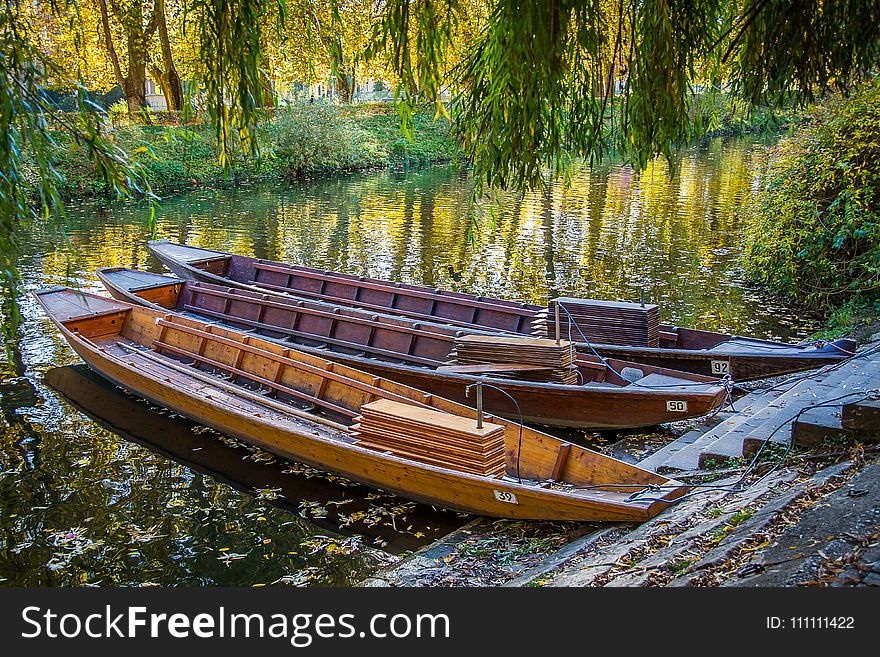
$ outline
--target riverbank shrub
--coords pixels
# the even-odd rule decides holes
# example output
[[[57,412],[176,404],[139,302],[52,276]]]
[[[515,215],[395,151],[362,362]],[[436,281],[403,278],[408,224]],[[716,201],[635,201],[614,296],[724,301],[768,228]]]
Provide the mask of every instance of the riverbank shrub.
[[[694,142],[715,137],[730,137],[751,134],[766,134],[781,133],[792,126],[796,126],[805,119],[797,107],[789,106],[778,108],[764,105],[758,106],[751,106],[730,93],[703,93],[694,95],[690,108],[691,118],[694,125],[700,128],[694,136]]]
[[[356,119],[343,115],[333,106],[322,103],[310,104],[298,104],[278,111],[274,119],[268,122],[264,138],[274,160],[273,167],[294,174],[305,171],[335,170],[376,166],[384,163],[382,151],[371,136],[362,130]]]
[[[880,294],[880,85],[872,81],[847,98],[837,97],[818,108],[812,121],[802,126],[769,151],[753,211],[748,219],[747,240],[743,261],[746,271],[752,278],[779,293],[827,312],[855,298],[871,307]]]

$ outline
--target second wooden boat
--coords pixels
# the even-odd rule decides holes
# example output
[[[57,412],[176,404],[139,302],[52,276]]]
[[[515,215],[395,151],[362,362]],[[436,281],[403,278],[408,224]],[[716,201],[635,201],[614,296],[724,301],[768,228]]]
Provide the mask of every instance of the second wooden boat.
[[[548,336],[548,309],[540,306],[375,279],[237,255],[158,240],[149,242],[149,247],[159,260],[180,277],[242,288],[289,294],[301,298],[402,316],[415,320],[445,323],[455,327],[497,330],[539,336]],[[730,375],[735,381],[746,381],[819,367],[850,357],[856,346],[853,340],[820,341],[796,345],[709,331],[659,324],[656,328],[656,344],[640,344],[641,333],[625,325],[609,335],[616,337],[614,345],[590,337],[593,327],[588,323],[580,326],[591,345],[579,342],[577,350],[589,354],[594,349],[605,357],[636,361],[649,365],[713,376]],[[613,317],[616,305],[637,308],[639,304],[592,301]],[[590,300],[565,299],[575,312],[577,303]],[[574,342],[581,341],[580,334],[576,329],[571,335]]]
[[[571,385],[522,379],[542,368],[521,363],[502,363],[491,365],[449,363],[451,354],[462,332],[457,328],[377,314],[279,295],[166,277],[160,274],[120,268],[105,268],[96,272],[110,293],[118,300],[197,315],[200,319],[254,332],[267,338],[297,345],[298,349],[463,403],[474,405],[474,395],[465,396],[468,387],[483,379],[495,386],[484,391],[486,408],[501,415],[550,426],[589,428],[625,428],[645,426],[704,415],[727,401],[727,390],[711,378],[613,359],[602,361],[594,356],[578,355],[575,372],[580,384]]]
[[[92,369],[135,394],[211,428],[273,452],[418,501],[482,515],[527,519],[602,521],[641,521],[656,515],[687,490],[683,485],[651,472],[492,416],[485,416],[483,429],[477,428],[477,413],[468,407],[235,330],[58,286],[33,293],[65,339]],[[475,449],[461,437],[492,437],[485,445],[494,455],[494,440],[501,433],[502,472],[476,475],[460,455]],[[427,427],[456,436],[428,453],[413,453]],[[376,426],[364,428],[372,416],[392,427],[393,439],[382,445]],[[401,437],[408,440],[406,449],[400,446]],[[369,441],[357,436],[372,432]]]

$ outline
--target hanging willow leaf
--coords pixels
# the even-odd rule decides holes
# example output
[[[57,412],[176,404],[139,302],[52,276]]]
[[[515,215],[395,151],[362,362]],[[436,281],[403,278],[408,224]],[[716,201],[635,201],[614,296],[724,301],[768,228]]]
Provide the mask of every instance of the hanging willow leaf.
[[[34,29],[30,22],[30,16],[16,0],[2,0],[0,11],[0,285],[2,289],[2,335],[7,356],[16,369],[22,368],[17,350],[17,333],[22,320],[18,304],[18,246],[15,235],[21,222],[39,217],[59,219],[64,215],[64,205],[58,189],[63,179],[52,164],[63,142],[70,142],[84,149],[113,195],[129,198],[144,196],[154,199],[138,165],[104,133],[105,114],[87,100],[87,90],[37,47],[31,39]],[[64,83],[74,90],[75,112],[61,112],[53,104],[43,89],[49,81],[55,84]],[[65,0],[52,0],[42,9],[63,16],[70,8]]]
[[[195,85],[196,103],[204,106],[214,127],[219,151],[220,165],[228,166],[238,148],[246,154],[259,155],[258,127],[265,116],[264,108],[271,99],[271,82],[263,69],[263,16],[267,14],[271,5],[276,12],[279,31],[286,17],[286,0],[193,0],[191,11],[198,26],[201,57]]]
[[[456,126],[479,179],[486,184],[521,188],[543,185],[547,173],[563,173],[572,157],[601,158],[614,150],[642,168],[656,154],[670,155],[675,147],[702,133],[701,114],[693,105],[723,88],[750,103],[808,102],[828,88],[845,85],[880,64],[880,1],[836,0],[745,0],[733,3],[715,0],[493,0],[485,29],[472,43],[464,62],[446,80],[449,26],[453,25],[468,0],[389,0],[382,5],[383,19],[369,54],[385,53],[404,85],[403,112],[406,118],[415,91],[421,100],[436,100],[445,83],[461,90],[453,104]]]

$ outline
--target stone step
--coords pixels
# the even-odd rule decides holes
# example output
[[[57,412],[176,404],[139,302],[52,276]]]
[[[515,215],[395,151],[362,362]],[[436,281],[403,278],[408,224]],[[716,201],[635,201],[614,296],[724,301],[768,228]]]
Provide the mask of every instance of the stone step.
[[[705,446],[700,456],[700,464],[704,465],[707,461],[742,457],[751,458],[766,440],[783,445],[789,444],[791,433],[786,426],[803,410],[813,404],[838,397],[854,389],[861,389],[872,376],[880,376],[880,362],[860,360],[850,361],[837,368],[821,373],[812,378],[799,381],[767,406]]]
[[[582,587],[592,585],[594,581],[616,565],[623,557],[647,545],[653,535],[669,533],[670,528],[686,522],[697,513],[713,505],[730,493],[726,490],[711,490],[702,495],[685,498],[654,518],[629,529],[624,529],[621,536],[611,544],[593,543],[585,550],[559,564],[550,574],[539,566],[535,571],[546,586],[569,586]],[[736,481],[736,476],[716,482],[719,487],[731,485]],[[527,572],[523,579],[523,585],[527,586],[536,579]]]
[[[791,430],[786,425],[812,404],[840,396],[848,391],[865,389],[872,380],[880,379],[880,359],[855,358],[796,378],[777,387],[755,391],[735,402],[740,410],[699,437],[689,433],[647,458],[647,467],[655,471],[668,470],[686,471],[710,466],[711,462],[751,457],[766,440],[783,445],[790,444]]]
[[[862,430],[880,427],[880,399],[872,399],[853,404],[847,404],[843,406],[842,421],[843,426],[848,429],[858,430]]]
[[[666,445],[638,463],[639,467],[649,470],[656,471],[660,468],[666,466],[667,462],[674,457],[674,455],[697,440],[704,432],[698,429],[688,432]]]
[[[696,518],[703,517],[699,522],[676,535],[665,537],[662,545],[657,551],[633,565],[632,572],[622,574],[604,585],[608,587],[626,587],[652,585],[652,574],[666,574],[677,568],[688,569],[695,560],[692,555],[707,537],[726,534],[731,529],[741,526],[736,517],[746,508],[757,503],[762,510],[774,504],[774,491],[778,488],[789,486],[797,477],[797,473],[793,471],[786,472],[780,471],[773,476],[741,492],[728,494],[721,506],[716,507],[721,513],[717,515],[694,514]],[[759,515],[761,510],[754,514]]]
[[[698,560],[689,567],[687,572],[666,584],[671,587],[692,586],[701,576],[703,571],[724,564],[742,547],[764,533],[792,504],[808,492],[833,480],[840,480],[852,466],[852,462],[846,461],[825,468],[806,480],[801,480],[795,471],[791,472],[790,485],[783,487],[768,487],[769,495],[760,507],[752,507],[753,513],[743,522],[734,524],[732,531],[725,536],[708,550],[701,553]],[[740,511],[748,504],[757,499],[753,496],[728,504],[727,509]]]
[[[721,423],[677,455],[677,464],[692,469],[708,466],[710,461],[723,461],[730,458],[740,458],[742,454],[742,437],[765,421],[766,416],[774,414],[767,408],[774,408],[789,396],[799,394],[791,388],[782,387],[766,391],[740,413]]]
[[[842,419],[842,406],[821,406],[812,408],[805,412],[792,424],[791,433],[791,439],[795,445],[800,447],[811,448],[827,440],[850,442],[856,441],[872,443],[880,442],[880,423],[874,425],[873,429],[849,429],[843,426]]]
[[[685,471],[700,468],[699,456],[705,446],[715,440],[717,436],[722,434],[735,427],[782,394],[785,390],[775,390],[771,391],[761,390],[750,393],[735,402],[738,412],[706,432],[690,432],[647,458],[652,459],[650,467],[644,465],[643,461],[640,466],[657,471],[663,469]]]
[[[729,578],[722,586],[794,587],[803,584],[815,586],[821,563],[841,564],[844,571],[837,574],[839,579],[845,577],[849,568],[858,564],[858,557],[854,560],[848,557],[860,553],[866,556],[871,550],[864,547],[872,543],[872,535],[876,530],[880,497],[880,466],[876,463],[865,467],[834,490],[817,499],[794,518],[795,522],[773,537],[763,549],[749,551],[748,558],[754,575],[748,576],[741,570],[745,564],[739,561],[738,566],[742,575]],[[814,490],[823,483],[811,485]]]
[[[863,391],[880,377],[880,360],[875,361],[860,361],[859,366],[845,368],[850,375],[841,380],[835,377],[810,388],[808,392],[794,402],[787,405],[778,418],[767,422],[745,437],[743,441],[743,456],[749,458],[767,441],[785,446],[790,444],[791,430],[784,426],[797,418],[799,413],[809,406],[809,395],[822,396],[816,402],[834,400],[854,391]]]
[[[776,404],[771,404],[751,418],[704,446],[699,461],[701,466],[705,466],[706,461],[748,457],[767,439],[776,442],[787,443],[790,433],[782,427],[789,422],[803,409],[823,399],[826,393],[832,389],[816,383],[807,390],[799,389]]]

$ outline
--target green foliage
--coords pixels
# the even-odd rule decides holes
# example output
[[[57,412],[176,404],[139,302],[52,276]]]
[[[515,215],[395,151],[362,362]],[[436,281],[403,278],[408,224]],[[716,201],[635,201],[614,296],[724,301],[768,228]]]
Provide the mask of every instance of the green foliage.
[[[779,133],[805,120],[804,113],[793,107],[781,109],[765,105],[754,106],[729,93],[713,92],[694,94],[691,100],[690,112],[694,115],[693,122],[701,126],[702,133],[694,133],[693,138],[699,140],[708,137],[731,136],[741,136],[746,134]]]
[[[179,113],[166,113],[162,121],[168,125],[157,125],[151,116],[151,125],[139,125],[126,119],[125,124],[104,130],[104,140],[126,153],[155,191],[167,191],[224,181],[284,178],[301,174],[400,165],[415,165],[456,159],[458,152],[450,137],[448,120],[434,120],[430,114],[416,113],[413,118],[413,140],[408,139],[400,133],[397,113],[387,105],[338,107],[317,103],[296,105],[278,110],[273,119],[259,126],[261,158],[241,157],[225,167],[218,162],[219,147],[213,127],[205,124],[173,125],[180,120]],[[50,162],[59,176],[58,191],[64,198],[107,194],[111,189],[81,143],[59,135]],[[32,162],[27,168],[35,183],[39,174]]]
[[[8,360],[16,362],[17,330],[21,322],[17,299],[19,282],[16,235],[21,223],[40,216],[59,218],[64,214],[59,189],[63,178],[56,167],[58,142],[63,139],[83,151],[97,174],[115,194],[126,196],[150,192],[144,185],[138,168],[130,163],[126,153],[105,137],[101,114],[86,99],[86,89],[72,81],[69,86],[75,89],[77,113],[69,114],[60,113],[41,87],[45,79],[65,80],[65,72],[33,45],[28,35],[32,27],[15,0],[3,0],[0,16],[0,287],[2,291],[2,335]],[[46,10],[60,12],[65,6],[60,2],[47,5]]]
[[[677,558],[668,563],[667,568],[672,571],[676,575],[681,575],[686,573],[690,567],[692,565],[697,562],[697,558]]]
[[[387,161],[392,164],[417,165],[440,161],[449,161],[457,159],[459,155],[459,149],[453,142],[450,133],[451,127],[449,121],[442,117],[434,118],[431,114],[417,111],[412,117],[411,138],[401,133],[396,117],[377,113],[360,118],[358,124],[371,141],[378,145]]]
[[[880,297],[869,300],[859,295],[851,298],[840,306],[831,311],[822,330],[818,331],[813,337],[817,339],[832,340],[846,336],[854,336],[857,340],[868,338],[877,331],[880,320]]]
[[[193,7],[200,33],[201,66],[197,72],[197,80],[203,88],[208,113],[215,131],[220,165],[230,164],[237,145],[247,154],[259,155],[258,123],[263,118],[267,86],[271,87],[262,68],[264,60],[262,50],[263,27],[262,16],[268,12],[269,0],[226,0],[220,3],[209,0],[193,0]],[[279,20],[283,24],[286,0],[277,0]]]
[[[726,52],[734,55],[733,82],[738,95],[755,105],[769,102],[778,104],[793,96],[811,102],[817,93],[833,87],[845,88],[848,81],[874,69],[880,56],[880,3],[876,0],[815,0],[792,2],[788,0],[752,0],[745,2],[739,20],[732,24],[733,39]]]
[[[414,104],[421,98],[436,102],[436,115],[446,116],[445,106],[439,99],[446,82],[446,59],[452,47],[455,30],[459,22],[461,9],[459,0],[408,0],[384,3],[382,20],[374,28],[372,42],[366,52],[367,58],[374,58],[381,52],[388,57],[401,82],[399,90],[403,95],[403,101],[400,105],[402,129],[407,136],[411,136]]]
[[[880,296],[880,86],[869,83],[849,98],[837,98],[818,109],[815,120],[797,131],[770,151],[763,182],[751,221],[743,264],[751,277],[778,292],[817,308],[829,309],[859,295],[867,302]]]
[[[129,108],[126,100],[122,99],[111,105],[107,112],[110,121],[115,125],[121,125],[128,121]]]
[[[674,147],[704,133],[702,113],[693,111],[692,85],[723,86],[750,104],[784,105],[790,101],[804,102],[834,86],[845,87],[853,78],[876,67],[880,58],[880,1],[797,2],[770,0],[672,2],[668,0],[535,0],[493,0],[486,28],[476,35],[464,59],[443,82],[461,91],[452,110],[466,155],[474,161],[476,177],[490,185],[532,187],[542,184],[548,172],[563,173],[572,157],[600,158],[614,150],[642,168],[655,154],[670,156]],[[450,25],[454,25],[467,0],[390,0],[383,4],[383,21],[378,43],[405,84],[405,101],[430,100],[448,63]]]

